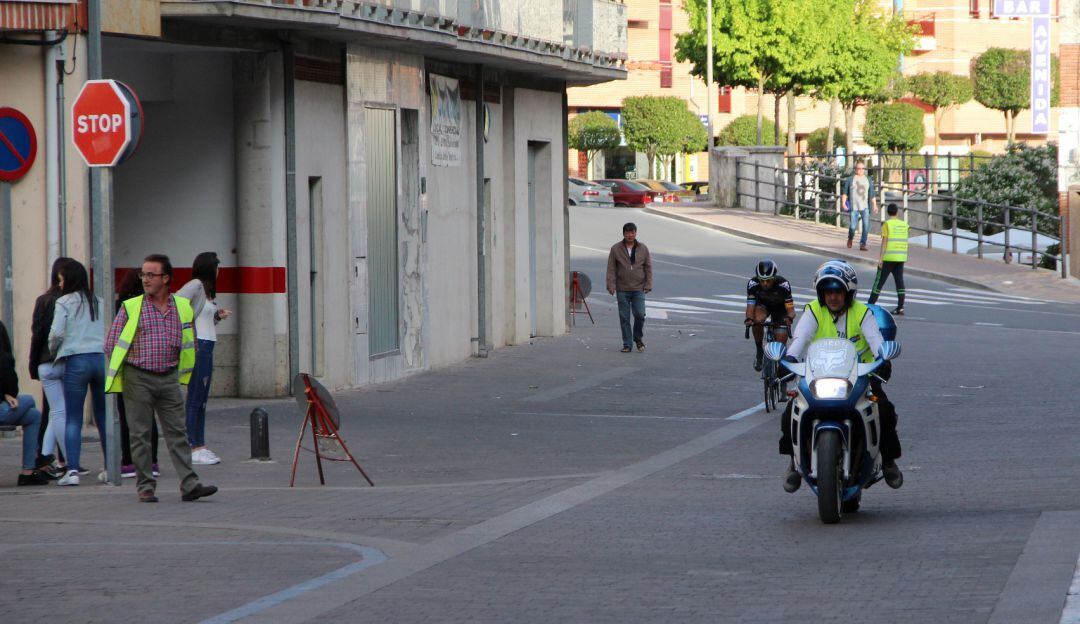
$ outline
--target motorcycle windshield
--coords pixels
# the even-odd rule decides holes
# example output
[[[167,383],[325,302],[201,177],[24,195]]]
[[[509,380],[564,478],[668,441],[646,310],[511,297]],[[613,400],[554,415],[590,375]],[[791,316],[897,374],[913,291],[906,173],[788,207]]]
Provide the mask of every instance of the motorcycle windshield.
[[[807,352],[806,361],[809,379],[826,378],[850,378],[853,369],[857,365],[858,355],[854,346],[849,341],[841,339],[826,339],[813,342]]]

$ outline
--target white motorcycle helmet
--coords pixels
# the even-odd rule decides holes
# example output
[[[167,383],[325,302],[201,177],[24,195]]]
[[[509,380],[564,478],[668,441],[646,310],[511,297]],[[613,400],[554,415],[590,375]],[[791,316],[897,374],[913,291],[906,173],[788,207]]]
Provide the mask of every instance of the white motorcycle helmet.
[[[820,306],[825,305],[824,296],[825,291],[841,291],[845,293],[845,307],[850,307],[856,296],[858,287],[857,273],[851,265],[841,260],[829,260],[820,266],[815,273],[814,286]]]

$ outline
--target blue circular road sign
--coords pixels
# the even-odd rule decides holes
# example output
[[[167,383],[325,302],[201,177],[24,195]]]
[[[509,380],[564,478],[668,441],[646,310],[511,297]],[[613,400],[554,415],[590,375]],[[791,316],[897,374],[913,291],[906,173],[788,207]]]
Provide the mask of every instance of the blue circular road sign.
[[[37,142],[34,130],[29,120],[24,114],[13,108],[0,107],[0,181],[13,182],[23,177],[32,167],[37,151]]]

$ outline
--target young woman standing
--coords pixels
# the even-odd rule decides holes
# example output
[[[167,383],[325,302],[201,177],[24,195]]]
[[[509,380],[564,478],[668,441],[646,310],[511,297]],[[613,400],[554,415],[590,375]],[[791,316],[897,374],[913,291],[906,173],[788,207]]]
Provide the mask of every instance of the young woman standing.
[[[104,345],[105,329],[101,314],[103,307],[101,301],[90,289],[86,268],[80,262],[72,260],[60,267],[60,283],[62,295],[56,302],[54,318],[49,337],[49,345],[58,362],[63,362],[65,368],[63,378],[66,411],[65,446],[69,471],[58,481],[59,485],[79,485],[79,474],[76,469],[80,464],[83,409],[88,389],[91,395],[95,421],[104,453],[106,439],[105,422],[105,368]]]
[[[220,458],[205,445],[205,425],[206,405],[210,391],[213,369],[213,353],[216,342],[216,324],[232,315],[229,310],[217,307],[216,298],[216,283],[220,261],[215,252],[204,252],[195,257],[192,268],[193,279],[180,288],[176,295],[190,300],[195,317],[196,351],[195,366],[188,389],[186,404],[186,423],[189,442],[192,448],[192,464],[207,465],[220,463]]]

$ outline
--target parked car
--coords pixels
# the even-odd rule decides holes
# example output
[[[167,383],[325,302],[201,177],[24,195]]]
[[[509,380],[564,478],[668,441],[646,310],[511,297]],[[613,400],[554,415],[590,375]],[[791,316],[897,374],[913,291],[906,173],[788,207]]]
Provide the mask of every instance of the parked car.
[[[685,193],[685,190],[675,184],[666,181],[651,179],[636,179],[634,181],[647,187],[657,193],[654,203],[673,203],[679,201],[679,193]]]
[[[682,188],[688,191],[690,191],[691,195],[708,195],[708,181],[696,181],[694,182],[685,182],[681,184]]]
[[[569,177],[569,194],[568,201],[571,206],[588,206],[611,207],[614,205],[614,199],[610,189],[604,186],[573,177]]]
[[[611,190],[615,206],[641,207],[648,203],[653,202],[658,193],[634,181],[619,179],[601,179],[592,181]]]

